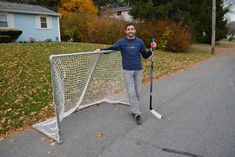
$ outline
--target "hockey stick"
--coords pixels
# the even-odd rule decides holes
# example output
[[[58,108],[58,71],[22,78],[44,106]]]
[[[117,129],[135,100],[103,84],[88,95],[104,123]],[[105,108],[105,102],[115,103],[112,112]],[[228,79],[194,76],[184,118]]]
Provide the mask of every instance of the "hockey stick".
[[[154,50],[155,50],[152,46],[151,64],[150,75],[150,110],[153,115],[160,119],[162,118],[162,115],[161,115],[153,109],[152,104],[152,92],[153,86],[152,88],[153,84],[153,76],[154,70],[153,66],[154,60]],[[152,42],[154,42],[154,37],[152,34]]]

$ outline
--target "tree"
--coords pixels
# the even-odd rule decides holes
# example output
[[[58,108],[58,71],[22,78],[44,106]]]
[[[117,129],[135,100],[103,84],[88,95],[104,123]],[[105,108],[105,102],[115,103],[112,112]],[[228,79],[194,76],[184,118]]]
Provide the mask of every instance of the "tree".
[[[226,17],[230,23],[231,21],[232,23],[231,19],[232,21],[231,16],[234,16],[235,14],[235,1],[233,0],[224,0],[224,5],[228,11],[227,15],[226,13]]]
[[[211,41],[211,35],[212,31],[211,26],[212,28],[211,20],[212,22],[212,16],[211,12],[212,8],[212,1],[210,0],[206,0],[200,3],[202,3],[203,4],[198,4],[198,7],[196,8],[192,6],[190,7],[194,10],[190,13],[192,18],[194,21],[191,21],[191,28],[193,29],[193,33],[195,38],[198,42],[210,43]],[[228,20],[224,19],[224,15],[229,11],[225,8],[223,8],[223,0],[217,0],[216,5],[216,35],[215,40],[217,41],[222,39],[226,36],[227,32],[226,23],[227,25],[227,21]]]
[[[69,16],[75,13],[80,13],[97,14],[98,12],[98,11],[97,7],[93,4],[92,0],[61,0],[59,10],[58,8],[59,13],[63,14],[61,15]]]
[[[182,23],[190,27],[193,33],[193,36],[196,41],[210,43],[211,39],[211,21],[212,0],[183,0],[185,1],[179,0],[138,0],[140,1],[129,0],[130,3],[133,9],[130,13],[135,18],[147,19],[152,20],[172,20],[178,23]],[[217,11],[216,18],[216,22],[217,20],[216,27],[216,40],[220,40],[225,37],[227,32],[226,25],[227,21],[224,19],[224,15],[229,11],[228,9],[223,7],[223,0],[217,0],[216,13]],[[230,1],[232,0],[227,0]]]
[[[37,2],[36,3],[42,6],[46,7],[55,11],[57,11],[57,9],[59,5],[59,0],[36,0]]]
[[[228,23],[227,27],[228,29],[228,35],[230,35],[235,36],[235,22],[232,22]]]
[[[131,9],[130,14],[136,19],[140,19],[138,20],[142,21],[142,19],[153,19],[154,21],[154,17],[155,17],[153,13],[154,9],[153,4],[152,2],[147,0],[148,1],[144,0],[139,0],[141,1],[132,2],[132,4],[134,3],[134,6],[133,4],[132,7],[132,11]]]
[[[65,17],[67,16],[62,16],[60,24],[61,33],[62,37],[62,40],[67,40],[71,41],[75,40],[72,38],[74,38],[74,34],[77,28],[77,17],[75,16],[71,16]],[[67,39],[64,39],[65,38]]]
[[[224,3],[225,7],[230,11],[228,12],[232,12],[232,8],[234,7],[235,3],[235,1],[233,0],[224,0]]]

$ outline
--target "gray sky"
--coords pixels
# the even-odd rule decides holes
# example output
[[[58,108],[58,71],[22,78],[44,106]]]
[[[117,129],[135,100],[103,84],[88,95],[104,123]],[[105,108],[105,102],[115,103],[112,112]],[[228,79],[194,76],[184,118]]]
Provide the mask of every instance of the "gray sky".
[[[231,20],[234,21],[235,21],[235,15],[233,15],[235,14],[231,15]]]
[[[232,4],[231,13],[229,13],[225,16],[228,20],[230,22],[231,21],[235,21],[235,4],[234,0],[227,0],[227,2],[233,3]],[[225,7],[226,5],[226,0],[225,1],[224,5],[225,3]]]
[[[235,21],[235,14],[233,13],[234,14],[230,13],[227,15],[226,16],[226,17],[230,23],[230,21]]]

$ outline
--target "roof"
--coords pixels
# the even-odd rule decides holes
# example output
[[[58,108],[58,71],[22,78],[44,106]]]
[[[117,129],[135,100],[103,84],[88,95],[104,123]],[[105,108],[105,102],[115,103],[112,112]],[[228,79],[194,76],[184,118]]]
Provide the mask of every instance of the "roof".
[[[0,1],[0,12],[4,12],[19,13],[30,14],[34,14],[47,15],[60,16],[60,14],[58,14],[58,13],[47,8],[43,7],[39,5],[25,4],[9,2],[4,1]]]
[[[103,7],[101,8],[101,12],[105,13],[105,12],[109,11],[114,12],[122,11],[121,12],[125,11],[129,11],[133,8],[129,7],[125,6],[126,7],[114,7],[116,8],[108,7]]]
[[[133,8],[129,7],[118,7],[114,8],[112,8],[110,9],[114,12],[123,11],[129,11]]]

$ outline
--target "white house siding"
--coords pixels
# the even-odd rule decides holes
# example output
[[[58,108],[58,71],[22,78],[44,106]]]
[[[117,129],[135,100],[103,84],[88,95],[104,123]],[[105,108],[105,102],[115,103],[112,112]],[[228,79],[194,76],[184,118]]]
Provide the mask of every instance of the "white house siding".
[[[113,12],[111,16],[113,18],[118,19],[122,19],[126,21],[130,21],[129,22],[133,20],[133,18],[129,13],[129,11],[123,11],[122,10],[121,15],[117,15],[117,12]]]
[[[129,11],[123,11],[122,10],[121,15],[117,15],[117,12],[112,12],[112,13],[108,15],[109,14],[103,14],[103,16],[107,16],[111,18],[120,19],[130,22],[134,19],[133,18],[129,13]]]

